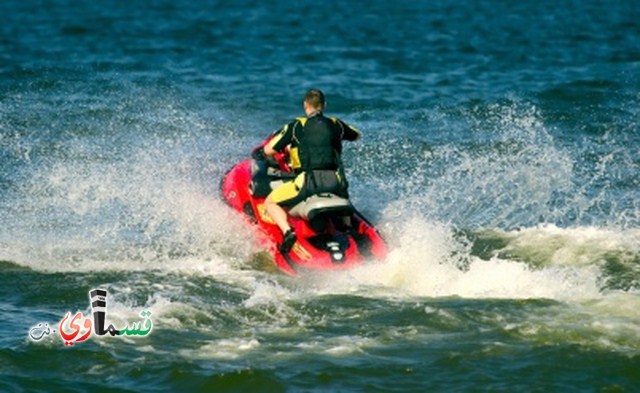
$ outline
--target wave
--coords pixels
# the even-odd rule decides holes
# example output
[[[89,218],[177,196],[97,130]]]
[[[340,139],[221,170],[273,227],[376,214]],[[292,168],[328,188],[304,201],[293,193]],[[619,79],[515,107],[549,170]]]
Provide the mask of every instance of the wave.
[[[590,143],[572,149],[558,142],[539,107],[521,100],[508,100],[496,103],[472,102],[453,108],[433,108],[411,128],[390,134],[389,125],[370,118],[366,111],[355,115],[369,130],[370,137],[346,149],[345,156],[349,169],[355,205],[376,222],[389,239],[393,250],[386,265],[372,267],[371,277],[362,272],[362,286],[382,280],[382,292],[390,288],[422,296],[562,297],[563,291],[597,293],[606,289],[637,290],[638,233],[632,229],[637,221],[637,201],[629,202],[634,194],[613,183],[618,172],[608,155],[601,155]],[[147,90],[129,85],[119,88],[108,87],[98,102],[78,92],[68,103],[39,101],[47,116],[17,121],[22,103],[33,99],[29,95],[12,97],[4,108],[14,132],[3,140],[3,150],[14,157],[10,169],[2,169],[11,186],[1,199],[4,228],[0,236],[0,258],[40,270],[65,271],[168,269],[198,270],[209,263],[240,270],[258,250],[254,241],[248,241],[243,220],[229,210],[218,197],[217,182],[230,165],[247,154],[248,146],[257,141],[257,133],[242,133],[243,125],[230,122],[228,111],[193,106],[174,91]],[[452,136],[431,138],[420,130],[422,123],[445,127]],[[47,126],[52,111],[62,112],[72,120]],[[401,130],[408,111],[390,119]],[[629,158],[629,151],[615,150],[619,158]],[[586,163],[581,161],[586,152],[597,154]],[[107,110],[109,102],[119,102],[118,107]],[[16,166],[20,176],[11,175]]]
[[[543,298],[574,301],[597,298],[611,291],[640,291],[640,268],[639,264],[640,248],[637,230],[617,231],[588,228],[563,229],[553,226],[544,226],[508,232],[498,231],[461,232],[443,224],[436,224],[417,217],[396,225],[391,236],[392,252],[385,263],[363,267],[336,281],[333,275],[328,279],[330,291],[352,290],[360,286],[371,289],[376,293],[395,296],[402,294],[410,296],[458,296],[468,298]],[[318,277],[314,276],[306,284],[317,282]]]

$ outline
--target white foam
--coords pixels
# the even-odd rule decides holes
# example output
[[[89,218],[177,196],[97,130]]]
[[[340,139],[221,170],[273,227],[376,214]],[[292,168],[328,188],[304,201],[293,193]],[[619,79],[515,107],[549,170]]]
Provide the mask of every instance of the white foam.
[[[325,338],[321,337],[311,341],[298,344],[297,347],[306,353],[323,353],[323,354],[338,358],[351,356],[355,354],[359,354],[363,352],[366,347],[374,347],[380,344],[377,340],[367,337],[348,335],[343,336],[329,337]]]
[[[543,298],[574,301],[601,297],[598,285],[599,262],[597,258],[589,263],[577,264],[553,263],[540,267],[514,260],[507,260],[496,257],[486,260],[470,256],[469,245],[455,237],[451,228],[441,224],[432,224],[414,217],[405,223],[404,227],[396,228],[397,238],[393,239],[394,244],[386,262],[374,263],[351,271],[312,276],[306,280],[312,292],[319,293],[355,293],[387,297],[410,296],[424,296],[429,297],[456,296],[468,298]]]
[[[233,360],[245,355],[249,354],[259,349],[261,344],[256,338],[231,338],[229,339],[221,339],[208,341],[194,349],[182,349],[178,351],[180,355],[187,359],[206,359]]]
[[[541,265],[569,265],[592,266],[601,264],[607,255],[612,253],[619,256],[632,256],[640,253],[640,229],[632,229],[601,228],[592,226],[569,228],[561,228],[554,225],[542,225],[509,232],[499,232],[501,236],[509,240],[505,251],[527,258],[533,263]]]

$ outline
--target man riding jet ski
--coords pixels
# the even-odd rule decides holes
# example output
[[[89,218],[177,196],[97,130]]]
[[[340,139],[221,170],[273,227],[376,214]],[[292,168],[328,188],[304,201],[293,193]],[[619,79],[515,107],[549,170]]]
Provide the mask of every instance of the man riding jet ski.
[[[342,268],[361,263],[366,258],[383,259],[386,255],[386,246],[376,230],[353,208],[348,199],[348,186],[341,163],[342,140],[356,141],[360,136],[359,131],[338,119],[325,117],[323,111],[326,106],[324,95],[319,89],[311,89],[305,95],[303,105],[306,116],[298,118],[277,131],[252,153],[253,160],[242,161],[223,178],[222,190],[226,200],[235,208],[245,213],[258,223],[262,230],[277,246],[274,255],[276,265],[286,272],[292,274],[300,267],[311,269],[329,269]]]
[[[323,193],[330,193],[348,199],[347,184],[341,165],[342,140],[354,141],[360,138],[360,132],[335,118],[327,118],[323,114],[326,104],[324,95],[320,90],[312,89],[306,93],[303,104],[306,117],[301,117],[286,125],[263,147],[262,151],[268,158],[288,147],[292,169],[297,175],[293,181],[284,183],[272,191],[265,200],[266,211],[275,222],[283,233],[283,241],[279,248],[282,253],[287,253],[296,241],[296,235],[289,224],[283,206],[291,208],[311,196]]]

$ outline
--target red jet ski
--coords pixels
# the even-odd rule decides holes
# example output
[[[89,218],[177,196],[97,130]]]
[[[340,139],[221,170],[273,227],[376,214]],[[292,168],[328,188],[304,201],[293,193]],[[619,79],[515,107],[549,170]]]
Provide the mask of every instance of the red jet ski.
[[[286,153],[279,153],[267,159],[257,157],[243,160],[228,171],[221,181],[221,192],[225,201],[233,208],[241,213],[257,227],[261,243],[268,249],[273,258],[275,265],[282,271],[292,276],[303,271],[322,271],[353,268],[367,261],[385,259],[387,252],[386,244],[378,232],[351,204],[349,200],[336,195],[327,193],[312,196],[288,210],[288,219],[297,236],[297,240],[289,252],[282,254],[277,246],[283,241],[283,235],[272,219],[265,213],[264,202],[270,191],[285,181],[292,181],[296,176],[289,167]]]

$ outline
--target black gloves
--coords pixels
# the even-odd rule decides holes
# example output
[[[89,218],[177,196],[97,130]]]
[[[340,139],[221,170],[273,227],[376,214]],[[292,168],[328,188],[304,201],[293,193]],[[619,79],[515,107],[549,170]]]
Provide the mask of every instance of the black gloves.
[[[257,148],[252,151],[251,156],[254,160],[262,161],[267,160],[267,157],[264,151],[264,149],[262,146]]]

